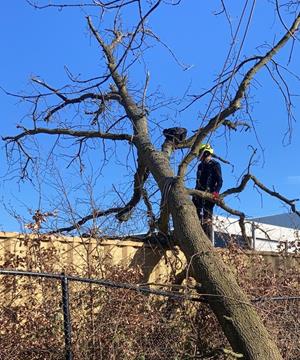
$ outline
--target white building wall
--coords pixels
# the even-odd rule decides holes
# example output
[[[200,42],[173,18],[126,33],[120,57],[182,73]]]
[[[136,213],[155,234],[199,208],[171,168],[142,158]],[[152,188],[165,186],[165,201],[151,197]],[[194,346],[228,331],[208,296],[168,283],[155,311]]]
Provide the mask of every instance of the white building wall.
[[[300,234],[299,230],[272,225],[249,221],[245,220],[246,233],[252,240],[253,249],[260,251],[273,251],[286,250],[289,252],[295,251],[295,242],[299,242],[299,238]],[[215,232],[221,232],[230,235],[241,235],[241,231],[238,219],[222,217],[223,216],[215,216],[213,226]]]

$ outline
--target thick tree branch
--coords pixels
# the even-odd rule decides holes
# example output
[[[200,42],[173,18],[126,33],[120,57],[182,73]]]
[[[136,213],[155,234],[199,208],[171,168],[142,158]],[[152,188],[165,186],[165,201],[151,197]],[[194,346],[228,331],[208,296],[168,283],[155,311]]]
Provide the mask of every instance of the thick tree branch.
[[[90,29],[103,51],[107,61],[108,68],[122,99],[122,104],[129,119],[131,120],[136,138],[136,143],[139,153],[146,165],[152,173],[154,177],[158,175],[157,180],[158,184],[163,195],[163,189],[168,177],[173,175],[173,174],[169,166],[167,166],[167,158],[166,154],[154,150],[154,148],[149,139],[147,121],[145,112],[139,107],[127,90],[126,79],[120,75],[117,69],[119,62],[116,64],[114,55],[110,46],[105,43],[93,25],[90,18],[88,17],[88,24]],[[157,1],[150,11],[153,11],[161,1]],[[150,163],[146,151],[151,157],[152,161]],[[165,176],[161,176],[161,172],[156,170],[160,168]],[[166,164],[163,167],[162,164]]]
[[[182,161],[179,167],[178,172],[178,176],[183,177],[187,168],[188,164],[198,155],[201,144],[207,136],[210,133],[218,128],[224,121],[228,117],[237,111],[241,106],[241,102],[244,97],[246,91],[252,80],[258,71],[272,59],[277,53],[298,30],[300,23],[300,15],[299,13],[291,27],[275,46],[273,48],[257,61],[255,65],[250,68],[243,78],[239,86],[233,99],[230,103],[228,107],[223,110],[218,114],[210,120],[206,126],[198,130],[196,134],[196,140],[192,146],[191,150],[185,157]]]
[[[214,203],[232,215],[238,216],[241,217],[245,217],[245,215],[244,213],[237,210],[231,208],[227,205],[224,202],[223,197],[224,197],[222,193],[219,198],[215,199],[211,193],[198,190],[194,189],[187,189],[189,194],[192,195],[200,197],[202,199],[210,201]]]

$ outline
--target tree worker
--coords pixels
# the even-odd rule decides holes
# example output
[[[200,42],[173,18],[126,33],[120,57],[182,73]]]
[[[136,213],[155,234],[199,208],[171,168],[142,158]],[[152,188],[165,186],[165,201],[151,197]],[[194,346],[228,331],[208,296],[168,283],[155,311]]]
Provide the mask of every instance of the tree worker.
[[[221,167],[219,163],[212,158],[214,151],[212,147],[208,144],[202,144],[199,151],[199,157],[200,162],[198,166],[196,184],[195,189],[208,192],[212,194],[215,199],[219,199],[219,192],[222,186],[223,181],[222,176]],[[207,200],[202,199],[197,196],[193,196],[193,202],[197,209],[197,213],[200,221],[202,225],[204,231],[209,238],[212,239],[212,220],[213,210],[215,203]]]

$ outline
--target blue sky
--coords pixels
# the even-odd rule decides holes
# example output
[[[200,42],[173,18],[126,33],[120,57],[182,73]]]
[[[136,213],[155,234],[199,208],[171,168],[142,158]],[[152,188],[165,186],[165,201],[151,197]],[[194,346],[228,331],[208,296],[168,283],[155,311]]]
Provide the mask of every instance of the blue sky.
[[[204,2],[197,0],[182,1],[180,6],[161,6],[147,23],[176,56],[179,62],[189,65],[185,71],[174,59],[166,47],[150,45],[142,61],[130,72],[132,86],[142,86],[147,70],[150,74],[149,92],[155,92],[165,100],[175,97],[177,101],[160,108],[150,114],[150,125],[157,121],[163,127],[178,125],[186,127],[190,132],[198,127],[206,111],[209,98],[205,98],[182,112],[185,103],[179,103],[185,94],[198,94],[212,86],[224,63],[231,39],[228,23],[223,15],[214,15],[221,7],[219,1]],[[10,92],[33,92],[29,81],[32,76],[37,76],[58,87],[67,82],[64,66],[68,66],[74,74],[81,74],[85,78],[99,75],[101,70],[101,55],[94,41],[89,35],[83,11],[77,9],[60,11],[56,9],[38,11],[30,7],[25,0],[1,2],[0,9],[1,74],[0,86]],[[298,158],[300,134],[299,121],[292,122],[291,140],[285,135],[289,127],[283,97],[266,70],[262,70],[257,76],[249,95],[249,107],[255,131],[227,133],[222,129],[209,139],[218,154],[235,166],[222,165],[224,176],[224,190],[234,185],[247,167],[252,147],[257,148],[255,163],[251,172],[268,187],[274,189],[289,198],[299,198],[300,164]],[[28,209],[42,208],[45,212],[57,207],[57,196],[63,189],[53,182],[46,171],[39,174],[39,178],[33,185],[29,182],[19,182],[16,171],[8,171],[3,141],[0,148],[1,174],[1,186],[0,225],[2,230],[13,231],[21,230],[18,223],[11,218],[5,207],[25,217],[29,217]],[[82,175],[75,169],[67,169],[60,159],[51,166],[57,167],[60,173],[66,174],[66,190],[73,188],[71,198],[76,202],[74,216],[80,216],[80,209],[84,209],[82,215],[87,215],[89,207],[82,197],[74,197],[74,191],[86,193],[87,189],[80,187],[81,176],[94,180],[97,206],[105,207],[111,199],[112,184],[124,183],[123,194],[130,193],[125,166],[120,165],[130,152],[118,153],[118,167],[114,161],[100,175],[97,150],[91,149],[88,168],[94,170],[93,179],[89,173]],[[270,1],[258,1],[241,52],[240,59],[264,53],[268,44],[274,43],[285,33]],[[285,212],[287,208],[277,200],[259,193],[249,184],[248,189],[237,198],[228,199],[229,205],[243,211],[250,217],[255,217]],[[1,91],[0,134],[4,136],[16,133],[16,126],[22,119],[24,126],[28,125],[27,108],[15,98],[9,97]],[[292,47],[292,42],[275,58],[299,76],[299,40]],[[293,111],[295,119],[299,120],[299,79],[285,73],[289,83],[294,105]],[[231,19],[233,32],[237,26],[244,2],[228,2]],[[194,184],[195,164],[191,165],[187,181],[190,187]],[[124,24],[132,22],[136,13],[129,9],[124,15]],[[161,131],[156,129],[152,135],[158,147],[162,143]],[[236,52],[241,44],[246,22],[244,21],[235,46]],[[286,24],[290,24],[294,16],[282,10],[282,15]],[[39,137],[43,146],[48,150],[53,142],[45,137]],[[240,112],[235,119],[244,120],[244,115]],[[292,61],[288,58],[292,49]],[[251,11],[248,5],[247,14]],[[174,165],[179,161],[176,157]]]

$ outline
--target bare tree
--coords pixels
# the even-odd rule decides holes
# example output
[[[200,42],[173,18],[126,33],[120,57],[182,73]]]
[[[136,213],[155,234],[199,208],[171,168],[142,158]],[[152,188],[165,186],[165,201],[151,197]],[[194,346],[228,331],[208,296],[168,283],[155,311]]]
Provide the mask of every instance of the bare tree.
[[[247,105],[247,92],[257,73],[264,67],[272,74],[280,74],[280,66],[273,58],[289,40],[296,40],[300,21],[300,14],[295,15],[293,23],[284,29],[284,35],[264,53],[241,61],[238,54],[225,63],[216,85],[199,95],[193,95],[192,100],[185,107],[193,106],[206,95],[212,95],[203,123],[192,136],[181,142],[165,142],[160,151],[150,135],[149,117],[151,97],[147,93],[150,77],[146,73],[143,86],[133,88],[130,81],[130,71],[153,41],[157,41],[167,47],[171,55],[178,61],[175,55],[148,26],[148,20],[160,6],[180,6],[182,1],[147,1],[145,5],[141,0],[117,1],[92,1],[83,3],[41,5],[37,2],[27,0],[30,5],[37,8],[57,7],[61,9],[71,7],[97,8],[101,12],[100,20],[104,18],[107,11],[116,11],[115,16],[109,28],[99,30],[90,16],[86,18],[88,28],[103,57],[103,74],[89,79],[79,78],[66,69],[70,81],[69,85],[58,88],[39,78],[32,78],[37,94],[21,97],[32,105],[31,126],[18,126],[18,135],[2,137],[13,160],[15,153],[19,154],[21,177],[31,176],[30,167],[36,160],[30,139],[38,138],[40,134],[55,137],[55,141],[49,152],[53,154],[55,150],[63,146],[68,147],[68,139],[75,139],[76,150],[72,155],[65,149],[70,163],[76,161],[83,171],[85,154],[96,144],[103,144],[103,153],[108,154],[104,144],[126,143],[135,155],[135,164],[132,197],[124,202],[122,194],[115,189],[123,203],[103,210],[95,209],[85,216],[54,230],[56,232],[69,232],[80,229],[88,221],[114,214],[120,223],[127,221],[138,204],[143,200],[147,212],[150,234],[157,232],[165,239],[170,238],[169,221],[172,217],[174,229],[172,237],[184,253],[193,270],[194,277],[201,285],[201,289],[218,319],[234,351],[243,355],[245,359],[282,359],[277,347],[270,337],[247,297],[239,287],[230,270],[224,264],[203,231],[190,195],[195,195],[212,201],[229,213],[239,216],[242,232],[245,214],[230,207],[225,202],[226,197],[243,191],[250,179],[262,190],[286,203],[296,213],[295,199],[289,199],[267,187],[251,174],[251,159],[247,172],[236,187],[226,190],[217,201],[209,193],[188,189],[185,184],[185,178],[188,167],[198,154],[201,144],[206,142],[210,135],[222,126],[235,131],[238,127],[250,127],[245,121],[235,121],[230,118]],[[121,11],[128,6],[137,8],[138,20],[134,28],[122,29]],[[156,189],[150,195],[145,185],[150,177],[160,193],[160,204],[158,213],[152,202]],[[169,159],[179,148],[186,151],[175,172]],[[221,13],[227,17],[231,26],[225,3],[221,1]],[[289,90],[283,89],[287,106],[291,103]],[[253,0],[247,24],[249,26],[255,3]],[[165,105],[158,102],[152,107]]]

